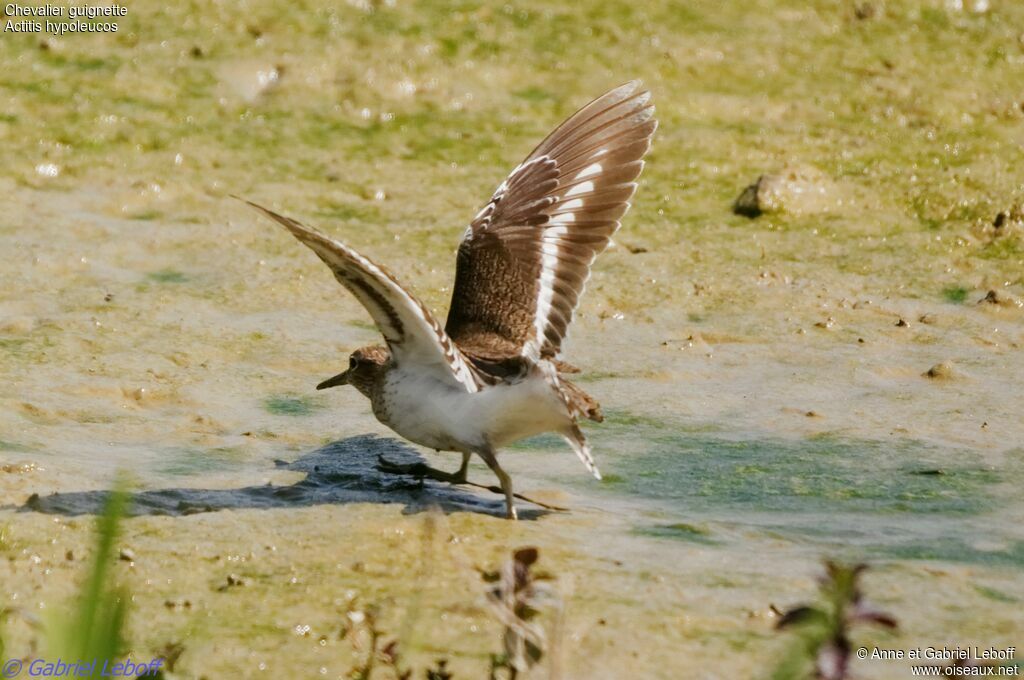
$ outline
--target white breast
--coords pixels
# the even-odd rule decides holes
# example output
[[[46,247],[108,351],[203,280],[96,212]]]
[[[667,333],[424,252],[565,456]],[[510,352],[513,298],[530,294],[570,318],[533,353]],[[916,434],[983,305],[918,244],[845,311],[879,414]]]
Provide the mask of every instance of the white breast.
[[[405,438],[421,445],[442,450],[474,451],[488,444],[495,448],[547,431],[563,431],[570,423],[570,417],[562,400],[538,371],[516,384],[502,384],[486,387],[477,393],[469,393],[450,386],[412,368],[397,367],[387,373],[381,396],[374,404],[374,413],[380,421]]]

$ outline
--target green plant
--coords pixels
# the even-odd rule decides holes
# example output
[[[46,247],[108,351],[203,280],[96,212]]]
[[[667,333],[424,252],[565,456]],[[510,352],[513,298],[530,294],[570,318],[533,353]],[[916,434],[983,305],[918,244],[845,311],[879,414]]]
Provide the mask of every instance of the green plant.
[[[826,574],[820,579],[820,600],[819,604],[797,606],[784,613],[776,625],[777,630],[791,629],[798,635],[797,642],[771,675],[773,680],[794,680],[798,678],[814,678],[820,680],[844,680],[848,675],[851,646],[849,639],[850,630],[857,624],[866,623],[891,628],[898,626],[895,617],[873,609],[865,603],[859,583],[860,576],[867,568],[865,564],[845,565],[831,561],[825,561]]]
[[[53,627],[49,636],[55,658],[72,659],[85,661],[98,660],[88,677],[101,677],[104,661],[113,661],[125,648],[124,630],[129,596],[125,589],[113,583],[112,567],[115,562],[114,548],[119,532],[119,526],[127,505],[128,497],[124,484],[120,482],[108,496],[103,513],[98,519],[94,549],[90,569],[67,619]]]

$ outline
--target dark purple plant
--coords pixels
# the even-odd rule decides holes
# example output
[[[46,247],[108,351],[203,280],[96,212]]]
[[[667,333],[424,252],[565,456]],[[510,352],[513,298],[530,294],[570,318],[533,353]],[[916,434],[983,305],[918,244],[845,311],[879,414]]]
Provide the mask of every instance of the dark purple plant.
[[[848,678],[851,647],[849,637],[851,629],[860,624],[870,624],[892,629],[897,627],[896,618],[873,608],[865,602],[859,581],[862,574],[867,568],[866,564],[845,565],[831,561],[825,561],[826,574],[818,580],[822,600],[818,604],[798,606],[785,612],[776,624],[777,629],[792,629],[798,636],[798,644],[773,673],[773,680],[790,680],[794,678],[809,677],[819,680],[844,680]]]

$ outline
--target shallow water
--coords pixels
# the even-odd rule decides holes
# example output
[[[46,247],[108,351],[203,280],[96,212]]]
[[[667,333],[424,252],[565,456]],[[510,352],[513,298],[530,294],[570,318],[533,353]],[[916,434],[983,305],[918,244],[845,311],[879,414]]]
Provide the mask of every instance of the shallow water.
[[[246,16],[214,2],[200,15],[138,2],[118,35],[0,42],[4,211],[0,218],[0,486],[4,493],[1,583],[12,607],[45,618],[75,589],[90,543],[91,519],[117,470],[129,470],[138,489],[124,540],[138,558],[117,567],[134,594],[130,631],[136,660],[182,641],[181,677],[344,675],[351,651],[336,635],[349,597],[376,604],[417,665],[448,655],[458,677],[478,677],[500,643],[475,568],[492,568],[517,545],[537,544],[567,603],[547,673],[564,677],[760,677],[785,648],[770,609],[809,600],[823,555],[869,561],[868,593],[902,622],[898,634],[864,631],[855,638],[896,648],[936,645],[1021,646],[1024,592],[1024,406],[1019,385],[1024,374],[1024,238],[1018,225],[994,234],[992,218],[1022,199],[1019,27],[1024,9],[998,2],[987,13],[952,12],[942,2],[889,2],[876,17],[860,22],[845,4],[766,1],[740,4],[486,7],[253,7]],[[504,175],[554,123],[588,97],[634,75],[652,87],[662,124],[634,209],[591,281],[566,355],[609,418],[587,430],[606,481],[594,482],[557,438],[542,437],[513,446],[502,457],[521,491],[572,509],[504,522],[498,496],[381,476],[373,467],[378,451],[454,469],[458,457],[402,449],[352,389],[315,393],[313,385],[342,368],[352,348],[377,341],[367,316],[312,255],[226,194],[240,193],[316,224],[389,265],[434,308],[444,311],[461,227]],[[829,211],[739,218],[729,204],[758,175],[795,163],[815,166],[832,178]],[[21,616],[7,625],[7,648],[29,656],[40,635]],[[862,678],[906,677],[899,663],[857,663]],[[940,362],[953,363],[949,378],[925,375]],[[228,573],[244,576],[246,586],[223,590]],[[490,473],[474,462],[472,479],[490,483]]]

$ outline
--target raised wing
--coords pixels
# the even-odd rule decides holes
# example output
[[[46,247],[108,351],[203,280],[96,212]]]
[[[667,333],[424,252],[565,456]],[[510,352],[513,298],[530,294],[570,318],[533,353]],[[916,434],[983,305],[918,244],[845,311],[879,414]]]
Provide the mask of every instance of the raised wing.
[[[556,358],[597,255],[605,249],[627,209],[657,124],[649,93],[635,80],[606,93],[575,113],[555,130],[510,174],[471,223],[458,250],[456,279],[445,331],[465,353],[485,364],[500,365],[523,359]]]
[[[413,362],[420,366],[434,369],[439,379],[449,384],[462,387],[469,392],[477,392],[482,384],[477,375],[431,313],[397,281],[391,273],[349,247],[297,222],[251,202],[245,202],[287,228],[300,242],[311,248],[332,271],[337,279],[367,310],[385,339],[396,363]]]

